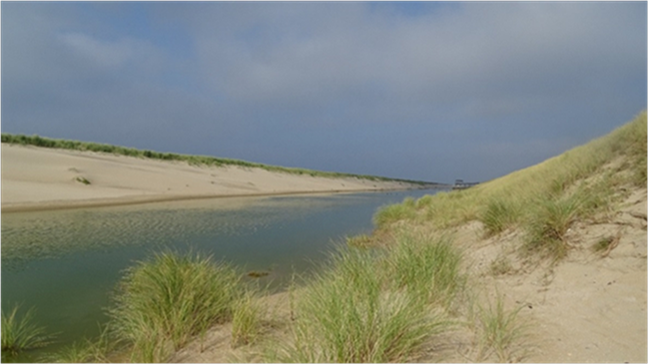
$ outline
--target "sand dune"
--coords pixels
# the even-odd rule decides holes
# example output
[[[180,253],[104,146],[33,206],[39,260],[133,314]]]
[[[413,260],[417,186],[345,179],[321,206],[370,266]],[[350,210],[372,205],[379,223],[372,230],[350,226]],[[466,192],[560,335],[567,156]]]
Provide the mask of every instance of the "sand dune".
[[[96,206],[139,203],[183,199],[233,196],[358,191],[414,188],[418,186],[400,182],[382,182],[350,178],[329,178],[290,174],[235,166],[221,167],[193,166],[183,162],[172,162],[96,153],[2,144],[2,212],[53,209],[86,206]]]

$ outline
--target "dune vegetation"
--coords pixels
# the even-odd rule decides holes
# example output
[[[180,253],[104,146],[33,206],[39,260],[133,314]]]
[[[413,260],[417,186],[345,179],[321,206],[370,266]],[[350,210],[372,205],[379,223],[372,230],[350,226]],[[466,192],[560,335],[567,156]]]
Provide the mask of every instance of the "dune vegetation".
[[[471,331],[471,343],[475,348],[466,359],[473,361],[518,361],[524,358],[523,343],[529,332],[529,323],[520,317],[521,305],[507,307],[502,293],[485,298],[479,289],[481,277],[473,275],[464,247],[456,243],[456,228],[477,221],[484,237],[493,237],[511,230],[519,231],[523,237],[516,253],[531,260],[555,266],[571,253],[567,232],[578,221],[606,218],[628,194],[629,187],[646,188],[646,112],[642,113],[631,122],[603,137],[539,164],[469,189],[404,200],[403,203],[384,207],[374,215],[374,234],[351,237],[336,250],[316,274],[299,285],[288,287],[290,318],[269,317],[262,307],[265,294],[242,283],[243,273],[230,266],[197,256],[163,253],[128,270],[118,288],[108,330],[113,340],[120,342],[123,356],[139,362],[155,362],[168,360],[192,340],[201,340],[207,330],[227,326],[233,348],[246,347],[250,355],[243,360],[279,362],[394,362],[445,360],[436,354],[440,335],[462,330]],[[491,275],[505,274],[510,268],[508,257],[501,257],[491,265]],[[592,250],[607,250],[613,239],[602,239]],[[83,360],[105,360],[109,355],[83,356]],[[90,352],[75,346],[72,352]]]
[[[431,225],[440,230],[458,226],[471,221],[482,221],[487,235],[494,235],[515,227],[525,231],[527,235],[526,249],[557,260],[565,255],[564,235],[574,221],[588,218],[613,207],[615,202],[622,200],[625,194],[617,188],[624,185],[646,186],[646,112],[644,111],[631,122],[602,137],[533,166],[466,190],[441,193],[416,200],[406,199],[403,203],[387,206],[376,213],[374,220],[378,231],[387,231],[398,225]]]
[[[417,185],[434,185],[434,183],[377,176],[335,172],[322,171],[300,168],[294,168],[270,165],[227,158],[220,158],[209,156],[191,155],[145,150],[108,144],[48,138],[36,135],[30,136],[17,134],[1,133],[1,143],[24,145],[30,145],[39,147],[71,150],[96,152],[158,160],[185,162],[192,165],[217,166],[234,166],[263,169],[268,171],[316,177],[337,178],[355,178],[373,181],[383,181],[400,182]]]
[[[48,361],[61,362],[104,362],[108,361],[149,362],[164,362],[176,351],[184,347],[189,341],[202,336],[211,326],[232,322],[236,324],[233,334],[236,342],[247,343],[253,338],[256,325],[257,307],[253,297],[261,291],[253,290],[254,286],[242,282],[243,273],[226,263],[213,261],[212,257],[204,257],[199,254],[164,251],[147,260],[139,262],[125,272],[113,296],[113,304],[108,311],[110,320],[98,340],[82,340],[48,357]]]
[[[388,250],[378,251],[354,248],[341,248],[333,255],[329,266],[305,285],[296,302],[296,315],[293,340],[266,358],[271,361],[292,362],[399,362],[405,361],[418,351],[429,338],[452,324],[437,307],[439,303],[450,304],[455,290],[462,280],[458,271],[458,256],[444,240],[426,240],[423,245],[417,240],[403,235],[400,243]],[[435,289],[430,290],[423,287],[430,288],[430,280]],[[410,274],[413,270],[423,274]]]
[[[16,354],[19,352],[44,346],[52,340],[52,336],[47,334],[45,328],[41,327],[34,323],[34,316],[35,310],[33,307],[29,309],[22,315],[18,314],[19,306],[15,305],[7,315],[3,310],[1,317],[1,348],[3,353]]]
[[[184,346],[194,336],[199,335],[211,326],[222,322],[231,321],[239,306],[248,308],[240,302],[244,292],[244,288],[240,281],[242,275],[226,263],[213,263],[210,257],[189,254],[183,255],[169,252],[156,255],[151,261],[141,262],[126,272],[115,297],[115,307],[109,312],[112,319],[110,327],[116,337],[132,345],[131,359],[136,362],[156,362],[163,361],[174,351]]]

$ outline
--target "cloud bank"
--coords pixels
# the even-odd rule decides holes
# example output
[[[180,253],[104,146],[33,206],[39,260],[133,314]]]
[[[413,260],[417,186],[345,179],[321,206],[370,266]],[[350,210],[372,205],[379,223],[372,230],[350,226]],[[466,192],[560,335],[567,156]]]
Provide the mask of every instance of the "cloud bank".
[[[445,182],[460,178],[468,180],[487,180],[535,163],[614,129],[646,107],[646,3],[599,3],[325,3],[202,3],[126,3],[2,3],[2,131],[86,140],[181,153],[203,154],[290,166]]]

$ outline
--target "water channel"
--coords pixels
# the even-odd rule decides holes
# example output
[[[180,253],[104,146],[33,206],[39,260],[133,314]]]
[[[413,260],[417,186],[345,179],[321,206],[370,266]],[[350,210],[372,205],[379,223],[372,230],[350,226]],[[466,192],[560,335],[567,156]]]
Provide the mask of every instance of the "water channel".
[[[181,252],[189,251],[210,255],[216,260],[224,260],[240,267],[242,271],[254,270],[271,272],[263,280],[277,289],[281,288],[293,273],[306,274],[324,260],[334,244],[344,243],[345,236],[367,233],[373,229],[372,216],[381,206],[401,202],[406,196],[417,198],[427,194],[435,194],[437,190],[412,190],[392,192],[250,198],[228,198],[160,203],[129,206],[2,214],[1,302],[4,313],[19,303],[23,313],[30,307],[36,308],[35,322],[56,335],[56,342],[44,349],[36,350],[14,357],[3,354],[2,361],[37,361],[42,355],[56,350],[84,337],[91,338],[99,334],[99,326],[108,321],[104,309],[110,305],[110,295],[126,268],[165,249]]]

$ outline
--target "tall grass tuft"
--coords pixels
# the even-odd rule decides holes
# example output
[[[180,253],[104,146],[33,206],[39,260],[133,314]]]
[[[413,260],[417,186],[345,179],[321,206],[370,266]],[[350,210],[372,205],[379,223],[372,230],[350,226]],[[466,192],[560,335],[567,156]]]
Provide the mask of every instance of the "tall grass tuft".
[[[512,357],[516,351],[516,343],[526,336],[525,325],[518,316],[522,306],[512,310],[507,311],[504,306],[503,298],[498,294],[494,306],[489,300],[487,308],[479,306],[479,315],[478,319],[481,325],[481,351],[480,356],[485,359],[493,353],[496,354],[500,362],[508,362],[517,361],[520,359]]]
[[[568,247],[565,236],[569,228],[579,215],[583,207],[582,195],[578,194],[574,194],[565,198],[540,198],[536,204],[537,208],[530,221],[527,226],[528,237],[526,247],[528,251],[540,253],[544,257],[548,257],[558,260],[566,256]]]
[[[376,213],[373,218],[374,225],[378,228],[385,228],[396,222],[404,220],[411,220],[415,218],[417,214],[414,204],[411,200],[407,200],[402,204],[395,204],[382,207]]]
[[[484,225],[484,228],[488,236],[498,234],[507,229],[513,226],[521,220],[522,214],[520,210],[520,206],[513,203],[510,199],[496,198],[492,198],[486,206],[485,210],[481,215],[480,219]]]
[[[466,279],[460,272],[461,255],[447,237],[431,237],[403,232],[398,232],[395,243],[389,247],[388,254],[385,259],[386,267],[390,280],[397,290],[403,288],[429,303],[438,303],[446,306],[450,304],[458,291],[464,286]]]
[[[16,354],[21,351],[45,346],[51,342],[52,336],[46,334],[44,328],[40,327],[33,323],[34,313],[34,308],[30,308],[20,317],[18,314],[19,306],[16,304],[7,316],[3,310],[1,316],[1,346],[2,352],[7,352],[11,354]]]
[[[371,236],[369,236],[365,234],[360,234],[362,235],[351,236],[353,237],[347,237],[346,240],[348,246],[356,248],[367,248],[372,247],[376,243],[372,240]]]
[[[257,297],[251,292],[247,292],[237,303],[233,313],[232,322],[232,347],[236,347],[242,345],[247,345],[253,343],[258,337],[261,331],[261,321],[263,313],[263,308],[261,307]]]
[[[516,224],[524,224],[532,220],[531,213],[527,207],[532,205],[537,196],[558,195],[564,194],[580,181],[599,172],[603,166],[618,157],[627,158],[633,171],[632,183],[639,186],[646,186],[646,112],[644,111],[632,121],[618,128],[607,135],[575,148],[541,163],[462,191],[442,192],[418,200],[412,205],[412,201],[405,201],[401,204],[384,207],[374,217],[374,222],[379,229],[389,227],[394,221],[402,221],[406,224],[411,223],[428,223],[439,229],[457,226],[472,220],[479,220],[483,222],[489,234],[494,234]],[[515,211],[521,211],[518,216]]]
[[[84,339],[80,341],[75,342],[71,345],[64,348],[53,354],[48,355],[46,359],[50,362],[65,363],[90,363],[109,362],[108,357],[116,348],[114,339],[109,336],[108,330],[104,329],[101,334],[100,337],[95,340]]]
[[[297,315],[294,327],[294,344],[287,348],[283,354],[274,359],[291,362],[367,362],[406,361],[432,335],[439,331],[445,323],[435,316],[425,301],[406,291],[383,290],[385,276],[376,263],[380,256],[368,250],[348,249],[339,250],[333,261],[333,266],[319,275],[312,283],[305,288],[297,303]]]
[[[633,127],[628,133],[629,135],[629,154],[634,158],[633,162],[635,171],[633,177],[633,181],[636,185],[645,187],[647,182],[647,162],[648,150],[647,135],[648,135],[646,119],[646,113],[645,110],[640,117],[640,121],[630,125]]]
[[[140,263],[128,270],[120,285],[115,300],[116,305],[110,312],[112,328],[119,338],[133,345],[133,361],[155,362],[164,360],[169,353],[184,346],[192,336],[200,333],[214,324],[231,319],[234,303],[241,297],[240,276],[231,266],[222,263],[216,264],[209,258],[188,254],[184,255],[168,252],[156,255],[152,261]]]

